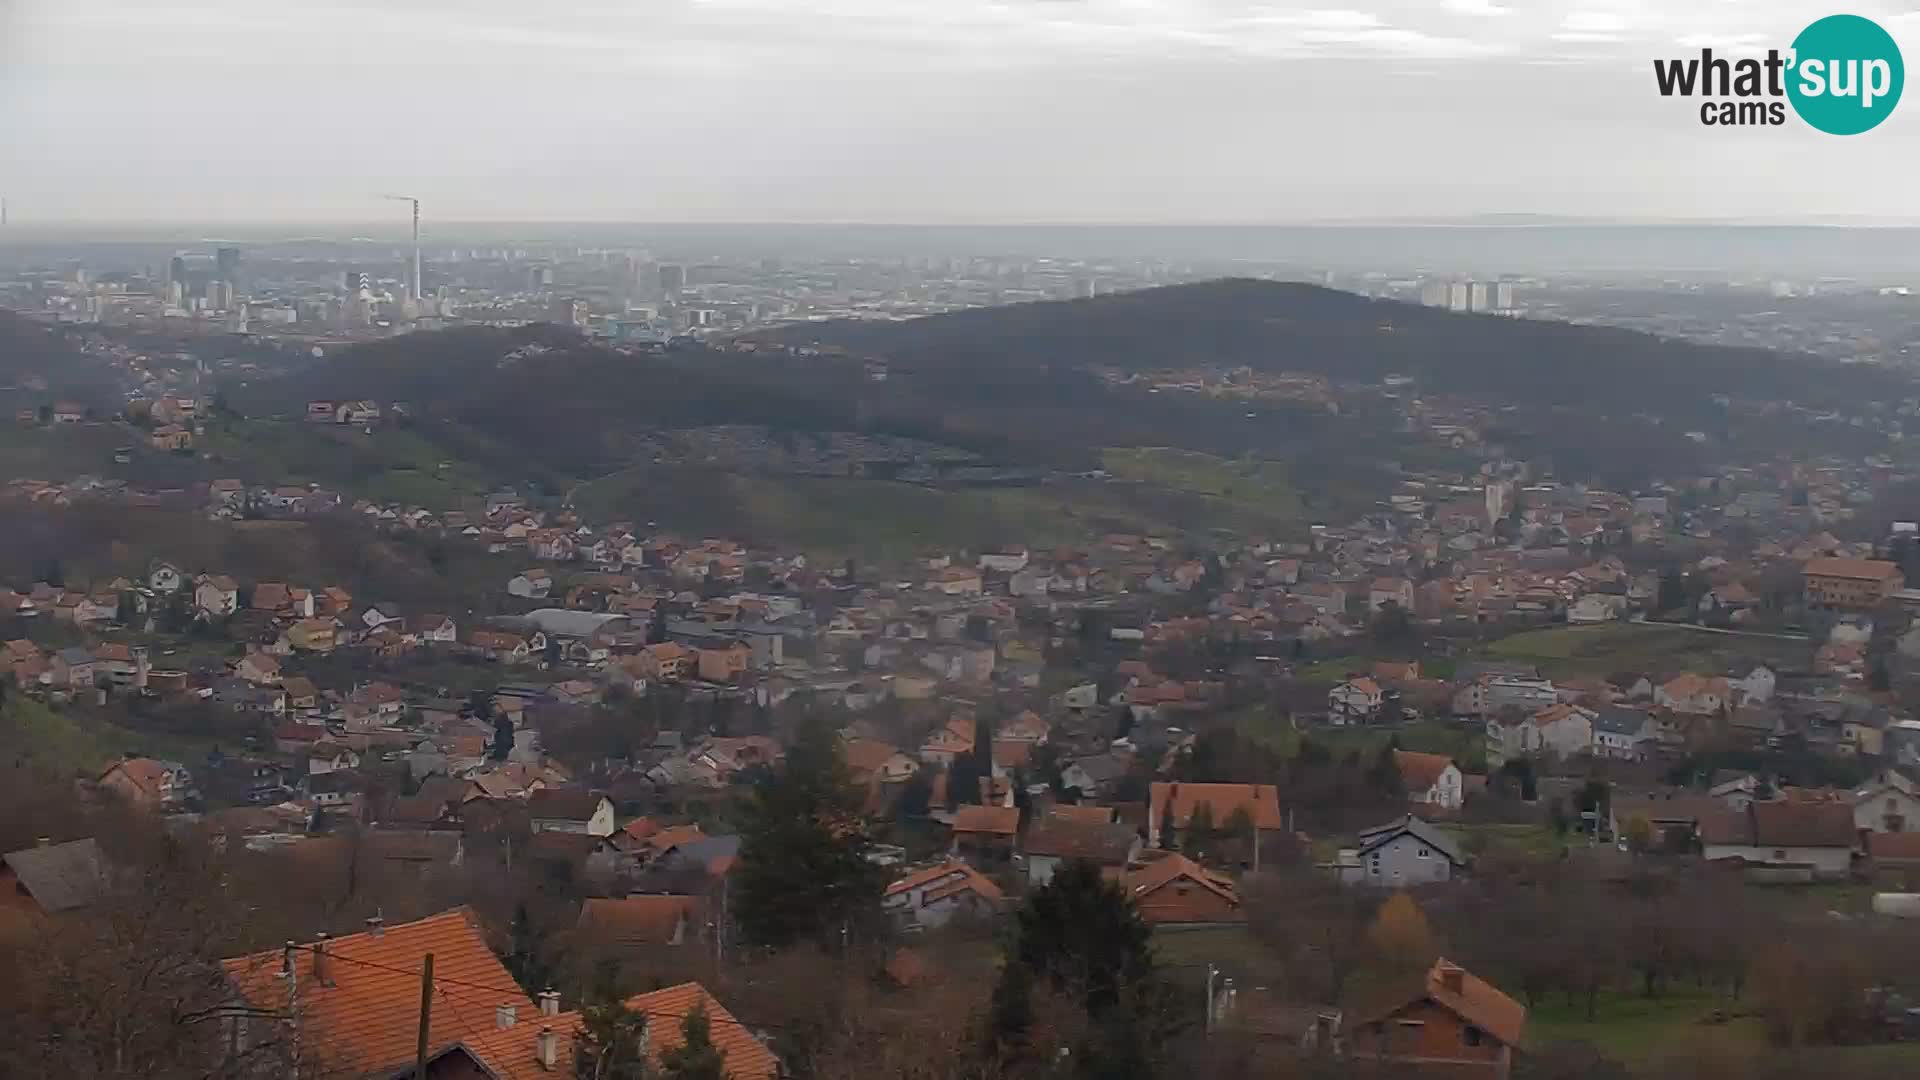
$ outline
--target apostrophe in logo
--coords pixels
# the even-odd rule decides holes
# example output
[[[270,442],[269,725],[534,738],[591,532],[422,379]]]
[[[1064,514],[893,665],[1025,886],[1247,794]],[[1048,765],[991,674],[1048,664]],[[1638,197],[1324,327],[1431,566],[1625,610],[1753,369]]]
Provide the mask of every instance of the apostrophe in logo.
[[[1788,96],[1796,112],[1810,125],[1828,134],[1849,135],[1862,133],[1876,127],[1891,114],[1901,95],[1905,78],[1902,56],[1894,39],[1874,21],[1854,15],[1833,15],[1812,23],[1794,40]]]
[[[1897,44],[1885,30],[1869,19],[1853,15],[1835,15],[1818,20],[1802,31],[1785,54],[1770,48],[1763,58],[1747,57],[1735,60],[1715,56],[1711,48],[1703,48],[1698,58],[1654,60],[1657,87],[1663,96],[1702,97],[1699,120],[1706,126],[1776,126],[1786,123],[1786,102],[1809,125],[1828,134],[1851,135],[1871,130],[1892,114],[1904,87],[1904,64]]]

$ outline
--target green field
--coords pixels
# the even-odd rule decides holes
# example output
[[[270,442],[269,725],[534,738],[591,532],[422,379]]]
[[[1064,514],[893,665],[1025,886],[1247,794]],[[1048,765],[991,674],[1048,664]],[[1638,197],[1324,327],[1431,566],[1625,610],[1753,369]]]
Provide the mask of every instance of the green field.
[[[1686,670],[1712,672],[1738,661],[1768,660],[1779,663],[1803,663],[1812,651],[1809,643],[1765,637],[1722,634],[1682,625],[1642,623],[1610,623],[1590,626],[1569,626],[1523,632],[1491,643],[1484,650],[1489,658],[1536,664],[1548,677],[1602,676],[1623,670],[1662,675]]]
[[[4,739],[8,756],[17,763],[52,777],[92,777],[128,751],[170,758],[198,760],[206,749],[191,740],[165,737],[134,731],[90,717],[80,710],[61,710],[12,694],[0,709],[0,739]]]
[[[1233,461],[1197,452],[1161,447],[1109,448],[1101,454],[1105,469],[1120,479],[1203,496],[1231,504],[1235,513],[1267,517],[1277,524],[1299,522],[1306,514],[1306,507],[1285,466],[1271,461]]]
[[[457,459],[420,433],[392,426],[376,428],[370,434],[359,428],[290,421],[251,420],[215,426],[199,447],[211,470],[261,483],[317,483],[381,503],[394,502],[437,509],[456,508],[464,499],[485,494],[499,481],[471,463]]]

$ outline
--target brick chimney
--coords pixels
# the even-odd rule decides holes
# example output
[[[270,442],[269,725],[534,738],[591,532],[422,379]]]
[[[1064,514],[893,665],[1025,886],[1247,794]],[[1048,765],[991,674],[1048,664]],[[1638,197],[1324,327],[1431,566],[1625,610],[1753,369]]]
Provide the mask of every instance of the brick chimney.
[[[1458,966],[1441,960],[1436,966],[1436,972],[1440,986],[1443,990],[1456,995],[1463,993],[1464,987],[1464,970]]]
[[[543,1070],[555,1069],[558,1058],[558,1037],[551,1027],[543,1026],[538,1033],[535,1040],[535,1055]]]
[[[516,1006],[510,1003],[504,1003],[497,1006],[495,1016],[496,1028],[504,1030],[514,1026],[517,1016]]]
[[[558,991],[548,987],[537,995],[541,1015],[548,1017],[557,1016],[560,1011],[560,995]]]

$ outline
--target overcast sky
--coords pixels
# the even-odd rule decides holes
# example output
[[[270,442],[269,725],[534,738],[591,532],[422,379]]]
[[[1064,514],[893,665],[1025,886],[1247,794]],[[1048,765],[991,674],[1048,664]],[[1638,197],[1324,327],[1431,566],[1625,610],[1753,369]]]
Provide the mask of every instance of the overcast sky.
[[[438,220],[1009,222],[1275,222],[1524,213],[1673,218],[1860,216],[1920,220],[1920,100],[1906,101],[1880,129],[1851,139],[1822,136],[1799,124],[1734,131],[1701,127],[1693,104],[1656,95],[1649,61],[1701,48],[1784,47],[1811,20],[1844,9],[1879,19],[1919,59],[1920,2],[1911,0],[1386,0],[363,0],[0,0],[0,184],[19,221],[366,221],[390,215],[376,192],[418,193]]]

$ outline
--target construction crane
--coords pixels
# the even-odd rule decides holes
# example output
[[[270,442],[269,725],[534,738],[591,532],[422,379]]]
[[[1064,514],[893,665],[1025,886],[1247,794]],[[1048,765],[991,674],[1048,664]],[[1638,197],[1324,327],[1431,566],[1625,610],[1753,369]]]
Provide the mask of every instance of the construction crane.
[[[411,196],[386,194],[381,196],[385,200],[407,202],[412,206],[412,279],[410,285],[411,298],[417,303],[422,299],[422,266],[420,246],[420,199]]]

